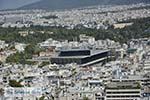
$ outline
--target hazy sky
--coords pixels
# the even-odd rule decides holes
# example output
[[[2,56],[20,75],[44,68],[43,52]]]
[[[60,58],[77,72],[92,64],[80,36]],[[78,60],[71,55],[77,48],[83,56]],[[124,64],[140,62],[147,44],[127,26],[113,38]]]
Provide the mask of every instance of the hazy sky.
[[[24,5],[32,3],[37,1],[41,1],[39,0],[0,0],[0,10],[4,9],[8,9],[20,7]]]

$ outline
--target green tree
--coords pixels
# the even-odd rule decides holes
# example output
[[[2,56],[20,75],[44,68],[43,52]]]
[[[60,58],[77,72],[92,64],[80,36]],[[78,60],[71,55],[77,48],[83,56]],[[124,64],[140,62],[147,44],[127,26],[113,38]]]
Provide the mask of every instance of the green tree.
[[[89,100],[89,98],[85,96],[84,95],[83,100]]]
[[[9,85],[12,87],[22,87],[24,86],[19,83],[21,82],[18,82],[15,80],[9,80]]]

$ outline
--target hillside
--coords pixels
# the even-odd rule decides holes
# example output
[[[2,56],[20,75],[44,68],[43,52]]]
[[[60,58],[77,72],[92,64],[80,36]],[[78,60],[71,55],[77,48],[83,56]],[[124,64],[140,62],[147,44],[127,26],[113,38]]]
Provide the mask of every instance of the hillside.
[[[0,0],[0,10],[13,9],[24,6],[24,5],[28,5],[34,3],[38,1],[41,1],[39,0]]]
[[[121,43],[123,43],[129,41],[130,39],[137,38],[141,38],[145,37],[149,38],[150,36],[150,17],[148,18],[137,19],[126,21],[128,22],[132,22],[134,23],[132,26],[126,27],[122,29],[114,29],[113,27],[109,27],[107,30],[99,29],[89,29],[85,28],[77,29],[71,29],[69,30],[64,28],[52,27],[42,27],[38,26],[26,28],[19,29],[17,28],[1,28],[0,26],[0,40],[4,40],[5,41],[8,43],[14,42],[34,44],[39,43],[46,40],[46,39],[51,38],[52,38],[56,40],[68,40],[72,41],[74,38],[78,38],[80,34],[84,34],[95,37],[97,40],[102,39],[109,39],[117,41]],[[28,36],[24,37],[21,36],[17,33],[20,31],[28,31],[26,30],[30,30],[35,32],[37,34],[29,34]],[[45,31],[45,34],[41,34],[40,31]],[[49,32],[53,32],[55,34],[49,34]]]
[[[150,3],[150,0],[41,0],[41,1],[27,5],[20,8],[18,9],[40,9],[51,10],[66,9],[70,9],[74,8],[83,7],[97,5],[119,5],[130,4],[145,3]]]

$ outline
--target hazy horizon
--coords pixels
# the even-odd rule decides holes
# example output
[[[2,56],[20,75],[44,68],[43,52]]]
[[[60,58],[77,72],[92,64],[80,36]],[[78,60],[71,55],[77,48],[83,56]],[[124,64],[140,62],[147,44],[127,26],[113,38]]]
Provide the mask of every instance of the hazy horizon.
[[[102,5],[119,4],[130,4],[143,3],[141,2],[146,3],[150,3],[150,1],[148,0],[125,0],[127,1],[121,0],[0,0],[0,10],[13,9],[17,9],[15,8],[22,9],[44,9],[48,10],[65,9],[70,9],[75,8],[89,6],[98,5]]]
[[[9,9],[14,9],[25,5],[30,4],[41,0],[0,0],[0,10]]]

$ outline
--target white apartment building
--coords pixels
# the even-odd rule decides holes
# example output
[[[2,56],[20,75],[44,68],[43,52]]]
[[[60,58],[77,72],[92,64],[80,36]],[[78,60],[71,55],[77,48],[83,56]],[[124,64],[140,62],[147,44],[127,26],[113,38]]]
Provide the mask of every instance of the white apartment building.
[[[140,100],[141,95],[141,91],[140,86],[138,83],[134,83],[130,82],[130,83],[121,82],[117,82],[115,83],[111,83],[106,86],[106,92],[105,90],[106,94],[106,100]]]

